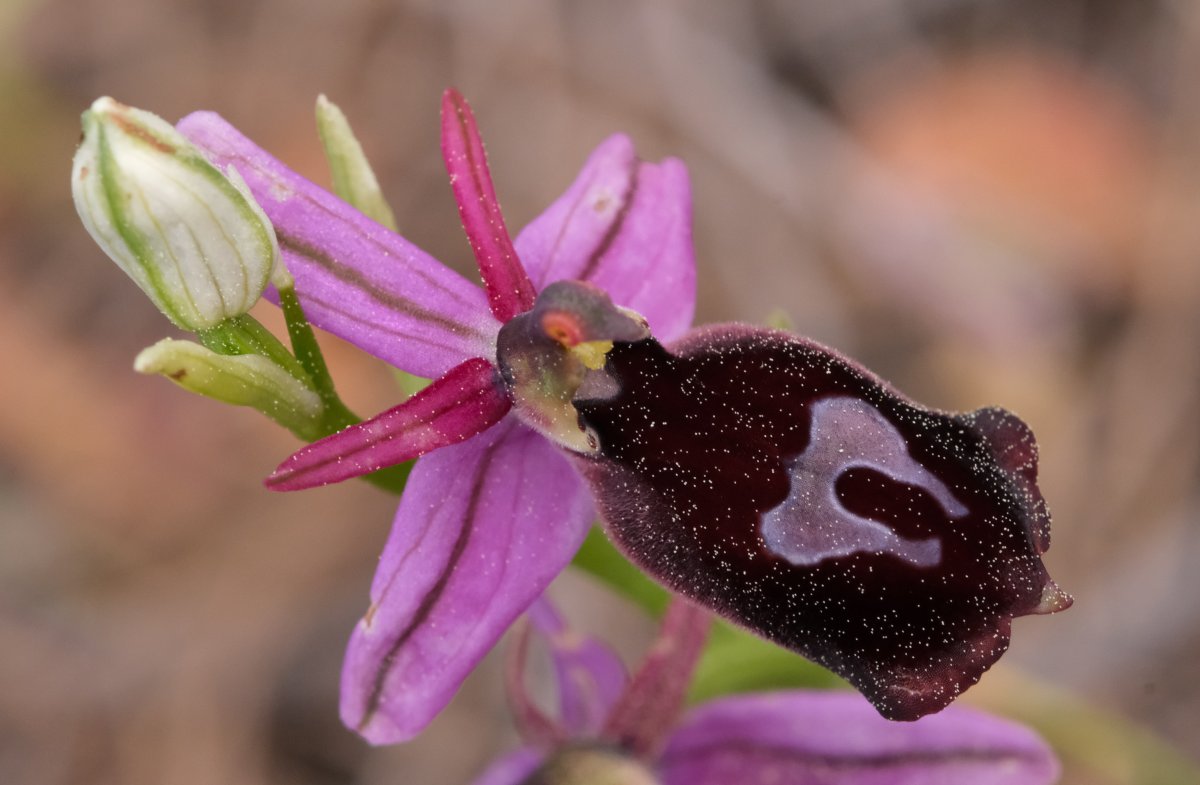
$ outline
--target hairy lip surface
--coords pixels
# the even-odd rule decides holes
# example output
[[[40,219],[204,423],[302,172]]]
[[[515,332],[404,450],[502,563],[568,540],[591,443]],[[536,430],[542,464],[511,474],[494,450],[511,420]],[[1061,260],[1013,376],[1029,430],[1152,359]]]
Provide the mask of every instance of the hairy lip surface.
[[[976,680],[1007,648],[1012,617],[1046,610],[1044,592],[1057,592],[1038,557],[1048,542],[1049,515],[1036,486],[1036,446],[1023,422],[1000,409],[950,416],[911,403],[864,369],[820,345],[783,333],[739,326],[718,326],[694,333],[670,353],[653,340],[616,345],[609,356],[612,398],[575,401],[583,421],[599,435],[600,451],[594,458],[577,457],[611,535],[633,560],[672,588],[741,624],[830,668],[859,688],[887,718],[911,720],[942,708]],[[836,433],[845,469],[795,477],[796,461],[813,443],[815,409],[830,400],[853,402],[871,416],[850,417]],[[902,440],[903,456],[871,421],[876,413]],[[800,481],[803,492],[837,500],[838,505],[809,503],[802,495],[788,499]],[[936,543],[936,556],[913,550],[912,542]],[[863,537],[866,523],[889,537]],[[880,467],[906,466],[907,475],[880,471]],[[763,538],[763,518],[770,519],[772,538]],[[1060,593],[1055,610],[1070,602]]]

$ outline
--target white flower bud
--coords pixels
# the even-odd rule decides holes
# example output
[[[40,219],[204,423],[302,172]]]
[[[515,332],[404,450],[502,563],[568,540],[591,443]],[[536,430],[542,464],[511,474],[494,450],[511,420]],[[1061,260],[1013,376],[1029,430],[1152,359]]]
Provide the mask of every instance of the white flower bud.
[[[596,746],[577,745],[563,747],[549,755],[544,763],[526,782],[543,783],[547,785],[659,785],[659,780],[644,764],[621,752]]]
[[[200,151],[163,119],[105,97],[97,100],[82,118],[84,136],[73,161],[72,188],[76,208],[90,235],[178,327],[197,332],[248,311],[265,289],[280,254],[272,225],[232,167],[227,176],[211,164]]]

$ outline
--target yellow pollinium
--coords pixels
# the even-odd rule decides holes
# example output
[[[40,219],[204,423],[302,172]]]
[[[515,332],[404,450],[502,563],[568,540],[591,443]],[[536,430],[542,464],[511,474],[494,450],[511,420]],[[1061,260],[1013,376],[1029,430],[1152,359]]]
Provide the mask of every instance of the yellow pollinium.
[[[585,367],[591,370],[598,370],[604,367],[607,353],[613,348],[613,342],[604,340],[582,342],[570,348],[569,352],[582,362]]]

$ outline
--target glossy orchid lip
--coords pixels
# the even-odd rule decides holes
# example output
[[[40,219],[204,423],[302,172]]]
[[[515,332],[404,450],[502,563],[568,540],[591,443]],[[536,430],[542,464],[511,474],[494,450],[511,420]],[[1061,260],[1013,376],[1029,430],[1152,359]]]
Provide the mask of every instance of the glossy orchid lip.
[[[1036,485],[1036,443],[1025,424],[998,408],[951,416],[916,406],[856,364],[814,343],[780,332],[731,324],[694,331],[669,352],[652,339],[615,345],[605,371],[605,396],[575,400],[582,420],[599,438],[599,452],[577,458],[610,533],[633,560],[670,587],[762,635],[819,662],[849,680],[888,718],[911,720],[945,707],[1006,651],[1013,617],[1064,609],[1071,600],[1052,583],[1039,557],[1049,543],[1049,513]]]

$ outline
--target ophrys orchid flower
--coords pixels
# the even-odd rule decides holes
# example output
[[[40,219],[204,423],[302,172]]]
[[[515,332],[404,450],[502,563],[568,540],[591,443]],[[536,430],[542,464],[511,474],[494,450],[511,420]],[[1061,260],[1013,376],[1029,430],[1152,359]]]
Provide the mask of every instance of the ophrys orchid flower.
[[[401,237],[285,167],[212,113],[193,113],[177,126],[222,166],[236,167],[276,227],[282,255],[312,322],[409,373],[438,379],[412,400],[299,452],[267,482],[274,488],[293,489],[337,481],[428,453],[413,468],[372,587],[370,608],[352,635],[344,667],[341,712],[346,724],[374,743],[398,742],[418,734],[452,697],[464,679],[510,625],[570,561],[595,517],[590,495],[559,443],[586,449],[586,433],[562,414],[570,398],[569,378],[603,355],[602,341],[645,336],[645,318],[658,336],[679,337],[692,321],[694,289],[689,183],[684,165],[672,158],[657,164],[639,161],[628,138],[614,135],[595,150],[572,186],[512,242],[503,223],[472,114],[460,95],[448,90],[443,101],[443,151],[469,240],[476,253],[487,291],[464,279]],[[507,385],[497,364],[497,340],[505,325],[514,337],[513,363],[558,362],[540,398],[525,375]],[[521,326],[539,291],[538,307],[553,335],[542,354],[516,345],[538,337]],[[613,306],[608,296],[639,314],[637,318]],[[525,423],[543,422],[540,433]]]
[[[267,155],[213,114],[193,114],[178,126],[221,165],[234,165],[270,217],[301,300],[313,322],[406,371],[438,379],[408,402],[297,452],[267,482],[277,489],[297,489],[341,480],[422,455],[414,469],[372,588],[372,604],[352,636],[343,676],[342,717],[376,744],[410,739],[449,701],[462,679],[571,558],[592,519],[594,497],[609,531],[630,557],[674,590],[847,676],[889,718],[912,719],[944,707],[1002,654],[1013,616],[1060,609],[1069,604],[1037,558],[1048,546],[1049,517],[1036,485],[1036,447],[1025,424],[1001,409],[951,416],[917,407],[863,369],[829,350],[785,333],[732,325],[684,335],[694,306],[689,182],[680,162],[640,163],[624,136],[602,143],[568,191],[512,242],[499,208],[473,115],[459,94],[449,90],[443,99],[442,146],[456,201],[485,285],[483,291]]]
[[[848,692],[792,690],[722,697],[684,711],[683,697],[704,638],[706,619],[686,603],[674,602],[667,612],[658,638],[632,676],[627,677],[620,659],[603,642],[569,628],[548,602],[540,601],[530,609],[531,626],[524,629],[509,668],[509,696],[523,746],[494,762],[472,785],[820,785],[1043,785],[1057,781],[1059,766],[1047,744],[1028,728],[960,706],[912,723],[894,723],[881,718],[862,697]],[[559,710],[546,713],[525,691],[523,666],[531,628],[546,642],[554,667]]]

